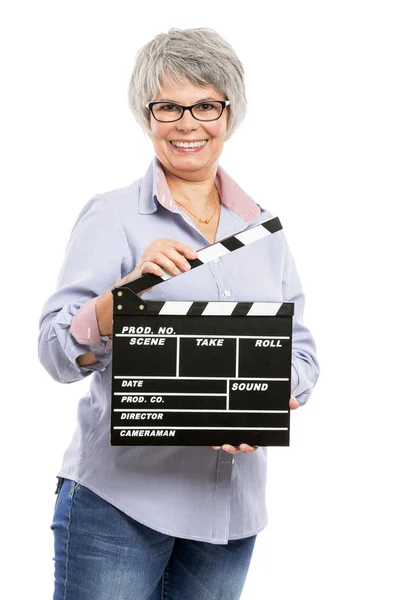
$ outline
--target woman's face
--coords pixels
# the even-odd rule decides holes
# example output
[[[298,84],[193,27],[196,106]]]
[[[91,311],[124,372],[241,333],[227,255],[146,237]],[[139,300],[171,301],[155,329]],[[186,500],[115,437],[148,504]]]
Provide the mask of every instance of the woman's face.
[[[158,122],[151,114],[150,119],[151,136],[156,156],[164,167],[171,173],[181,178],[195,181],[214,176],[223,147],[226,135],[227,125],[227,108],[225,108],[220,118],[214,121],[205,122],[196,120],[187,109],[180,120],[172,122]],[[191,105],[201,101],[210,100],[224,100],[224,97],[211,86],[201,87],[193,84],[185,79],[180,84],[164,82],[155,100],[173,101],[183,105]],[[202,141],[206,139],[206,144],[201,148],[191,149],[177,148],[172,145],[170,141]]]

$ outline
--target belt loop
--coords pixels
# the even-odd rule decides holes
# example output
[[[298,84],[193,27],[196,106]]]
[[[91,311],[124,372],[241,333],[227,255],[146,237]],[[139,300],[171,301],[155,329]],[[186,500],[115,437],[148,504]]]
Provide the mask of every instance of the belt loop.
[[[64,479],[65,478],[61,477],[57,476],[57,484],[55,492],[55,494],[58,494],[62,486]]]

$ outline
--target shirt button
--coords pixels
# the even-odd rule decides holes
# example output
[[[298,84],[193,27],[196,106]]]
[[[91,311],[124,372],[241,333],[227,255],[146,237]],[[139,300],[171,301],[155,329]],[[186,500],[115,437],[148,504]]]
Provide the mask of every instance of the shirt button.
[[[219,258],[214,258],[213,261],[216,265],[219,261]]]
[[[231,296],[231,292],[229,290],[225,289],[224,291],[224,295],[225,297],[229,297]]]
[[[232,458],[232,464],[234,464],[235,460],[236,459]]]

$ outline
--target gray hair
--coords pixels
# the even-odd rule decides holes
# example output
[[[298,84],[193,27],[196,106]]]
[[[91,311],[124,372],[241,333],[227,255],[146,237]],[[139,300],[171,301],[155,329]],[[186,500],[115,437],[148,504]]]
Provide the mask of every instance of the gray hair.
[[[129,106],[135,118],[146,133],[150,135],[149,110],[144,105],[154,100],[165,80],[180,83],[184,77],[195,85],[204,86],[211,85],[226,99],[230,100],[226,140],[232,135],[244,118],[247,104],[245,93],[244,72],[243,66],[231,45],[227,42],[215,31],[209,28],[182,29],[170,28],[168,32],[160,34],[141,48],[137,54],[128,89]]]

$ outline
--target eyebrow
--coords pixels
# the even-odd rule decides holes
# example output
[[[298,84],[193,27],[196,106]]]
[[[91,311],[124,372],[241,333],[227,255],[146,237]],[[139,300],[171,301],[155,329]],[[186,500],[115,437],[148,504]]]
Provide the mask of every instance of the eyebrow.
[[[171,100],[167,98],[162,98],[156,101],[159,102],[171,102],[179,104],[181,104],[175,100]],[[215,101],[217,99],[210,97],[206,98],[204,98],[197,101],[193,104],[200,102],[203,102],[213,100]]]

